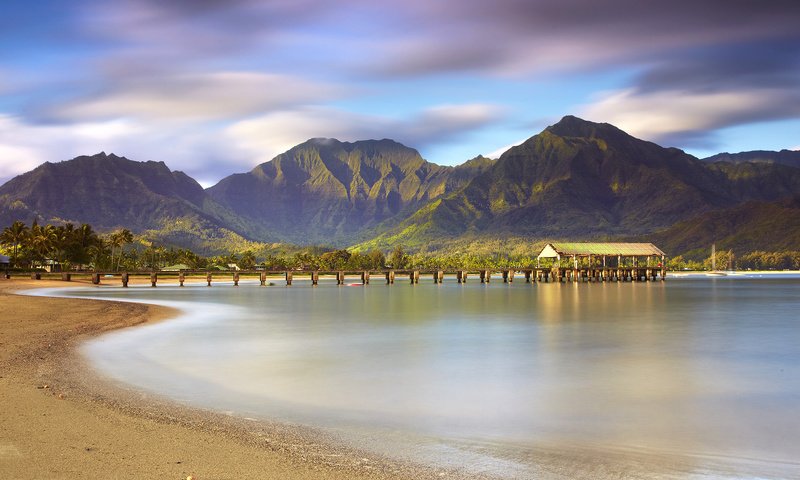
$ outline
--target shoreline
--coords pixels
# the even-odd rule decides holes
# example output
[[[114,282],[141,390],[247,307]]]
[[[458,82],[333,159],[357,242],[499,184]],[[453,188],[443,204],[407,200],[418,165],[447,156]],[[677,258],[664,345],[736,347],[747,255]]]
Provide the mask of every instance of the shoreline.
[[[240,478],[244,476],[295,479],[415,479],[419,478],[480,479],[499,478],[462,467],[427,467],[360,451],[334,435],[308,427],[266,420],[255,420],[184,404],[104,377],[92,368],[78,349],[89,339],[114,330],[169,320],[181,314],[177,309],[138,302],[16,295],[18,291],[46,288],[93,287],[88,281],[0,280],[0,442],[0,478],[127,478],[134,476],[149,478]],[[575,445],[532,445],[519,455],[538,470],[537,478],[593,478],[598,468],[625,471],[633,478],[647,478],[645,472],[659,472],[663,478],[682,478],[695,473],[696,461],[706,465],[707,471],[721,471],[743,479],[731,470],[737,462],[729,459],[719,465],[715,456],[698,452],[668,452],[609,445]],[[509,471],[501,478],[522,478]],[[752,465],[744,465],[744,471],[755,471]],[[447,463],[447,456],[438,465]]]
[[[167,320],[180,314],[176,309],[139,303],[23,295],[19,291],[92,285],[86,282],[4,279],[0,280],[0,310],[4,319],[0,325],[0,387],[0,477],[12,479],[96,477],[123,478],[238,478],[256,473],[259,477],[297,479],[368,479],[463,478],[458,472],[406,464],[355,450],[309,427],[242,418],[185,405],[111,380],[94,371],[78,349],[85,340],[115,330]],[[483,478],[472,474],[464,478]]]

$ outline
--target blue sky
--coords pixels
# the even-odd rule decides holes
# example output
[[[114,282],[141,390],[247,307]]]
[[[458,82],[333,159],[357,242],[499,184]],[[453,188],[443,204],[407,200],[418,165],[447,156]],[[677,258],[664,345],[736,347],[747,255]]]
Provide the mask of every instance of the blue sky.
[[[389,137],[418,149],[428,161],[456,165],[479,154],[496,154],[524,140],[568,114],[616,125],[635,136],[703,156],[723,151],[800,148],[800,1],[771,1],[517,0],[405,1],[323,0],[184,0],[50,1],[4,1],[0,24],[0,182],[43,163],[106,150],[136,160],[161,160],[208,185],[231,173],[246,171],[310,137],[335,137],[345,141]]]

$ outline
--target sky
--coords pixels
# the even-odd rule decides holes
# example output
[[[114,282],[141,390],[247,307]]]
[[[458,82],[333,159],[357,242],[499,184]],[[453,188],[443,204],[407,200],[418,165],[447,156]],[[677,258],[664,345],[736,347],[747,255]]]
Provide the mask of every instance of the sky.
[[[105,151],[139,161],[156,160],[187,173],[206,187],[233,173],[245,172],[311,137],[331,137],[346,141],[391,138],[416,149],[429,161],[453,166],[481,154],[494,157],[568,115],[614,124],[632,135],[702,157],[724,151],[800,149],[800,1],[689,0],[335,0],[201,0],[30,1],[5,0],[0,15],[0,183],[47,161],[54,162]]]

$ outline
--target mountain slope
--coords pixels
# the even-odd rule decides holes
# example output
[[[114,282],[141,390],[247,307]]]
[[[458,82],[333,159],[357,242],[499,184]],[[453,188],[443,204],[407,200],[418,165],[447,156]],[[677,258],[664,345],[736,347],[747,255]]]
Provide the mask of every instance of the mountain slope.
[[[770,163],[786,165],[791,167],[800,168],[800,151],[790,150],[785,149],[780,151],[763,151],[761,150],[736,153],[722,153],[703,159],[704,162],[713,163],[721,162],[738,163]]]
[[[408,212],[430,200],[460,187],[494,162],[488,159],[478,158],[459,167],[444,167],[425,161],[417,151],[391,140],[373,140],[350,143],[331,139],[312,139],[245,173],[229,176],[207,190],[210,196],[252,223],[250,234],[260,237],[265,226],[285,240],[300,243],[323,243],[343,245],[366,229],[403,212]]]
[[[702,161],[681,151],[637,139],[615,127],[568,116],[494,160],[479,156],[456,167],[439,166],[424,160],[417,151],[390,140],[349,142],[314,138],[245,173],[232,175],[206,190],[182,172],[173,172],[162,162],[137,162],[104,153],[43,165],[0,186],[0,228],[16,220],[24,221],[90,223],[102,231],[124,226],[161,243],[189,247],[206,254],[226,249],[226,245],[247,243],[247,239],[268,242],[287,241],[302,245],[321,244],[387,249],[400,244],[410,250],[446,248],[512,240],[519,246],[545,239],[606,239],[658,234],[659,240],[672,255],[707,245],[696,222],[725,224],[718,213],[733,218],[751,218],[741,225],[756,225],[760,233],[723,231],[723,238],[736,234],[736,245],[755,245],[760,234],[765,245],[776,244],[772,234],[795,240],[792,223],[784,217],[796,213],[786,199],[800,197],[800,170],[782,161],[753,161],[753,155],[720,157],[715,161]]]
[[[681,254],[693,259],[702,259],[707,257],[711,244],[715,243],[719,250],[732,250],[739,253],[761,250],[768,251],[778,251],[797,250],[800,245],[800,196],[772,202],[752,201],[727,209],[709,212],[680,223],[660,232],[645,236],[644,240],[656,243],[667,253],[673,255]]]
[[[386,248],[396,244],[420,247],[438,239],[472,235],[523,235],[534,239],[549,238],[596,238],[643,233],[666,227],[700,213],[733,206],[748,200],[774,200],[800,191],[800,170],[778,164],[764,168],[726,164],[707,164],[677,149],[665,148],[633,137],[611,125],[588,122],[568,115],[541,133],[504,153],[496,163],[461,189],[422,208],[409,218],[363,244],[361,248]]]
[[[29,172],[14,178],[0,187],[0,225],[6,225],[16,220],[24,221],[90,223],[100,231],[123,227],[136,232],[150,230],[163,232],[165,242],[174,237],[178,244],[198,246],[204,238],[220,238],[230,234],[229,228],[237,228],[239,223],[235,216],[214,203],[197,182],[182,172],[172,171],[162,162],[137,162],[111,154],[100,153],[92,156],[83,156],[57,163],[46,163]]]

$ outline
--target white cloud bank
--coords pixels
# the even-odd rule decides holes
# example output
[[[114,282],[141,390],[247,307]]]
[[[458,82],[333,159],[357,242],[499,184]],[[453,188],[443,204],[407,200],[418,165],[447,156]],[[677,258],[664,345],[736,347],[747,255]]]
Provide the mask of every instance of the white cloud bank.
[[[675,90],[644,92],[628,89],[605,94],[595,103],[584,108],[580,115],[589,120],[610,123],[639,138],[660,142],[683,138],[702,139],[706,133],[743,123],[772,119],[777,115],[788,118],[800,114],[800,92],[778,88],[719,91],[687,91]]]
[[[317,83],[294,76],[248,72],[223,71],[213,73],[175,74],[166,76],[122,79],[111,90],[94,93],[59,106],[50,114],[57,118],[72,121],[124,118],[194,121],[236,119],[272,110],[313,102],[323,101],[344,94],[345,88]]]
[[[239,122],[226,129],[226,135],[233,143],[257,159],[259,163],[267,161],[294,146],[312,137],[330,137],[345,141],[391,138],[413,148],[420,148],[433,143],[444,143],[454,140],[472,130],[480,128],[498,119],[505,112],[500,107],[486,104],[436,106],[425,110],[410,118],[401,119],[348,112],[324,107],[311,107],[282,112],[276,112]]]
[[[184,171],[207,187],[225,176],[247,170],[313,137],[333,137],[345,141],[392,138],[414,148],[456,141],[463,136],[492,122],[503,115],[503,110],[493,105],[468,104],[436,106],[404,119],[360,114],[324,107],[310,107],[279,111],[229,124],[222,128],[214,123],[188,122],[182,125],[166,120],[132,118],[48,125],[30,124],[17,117],[0,114],[0,184],[47,161],[55,162],[104,151],[139,161],[152,160],[164,161],[171,169]]]

